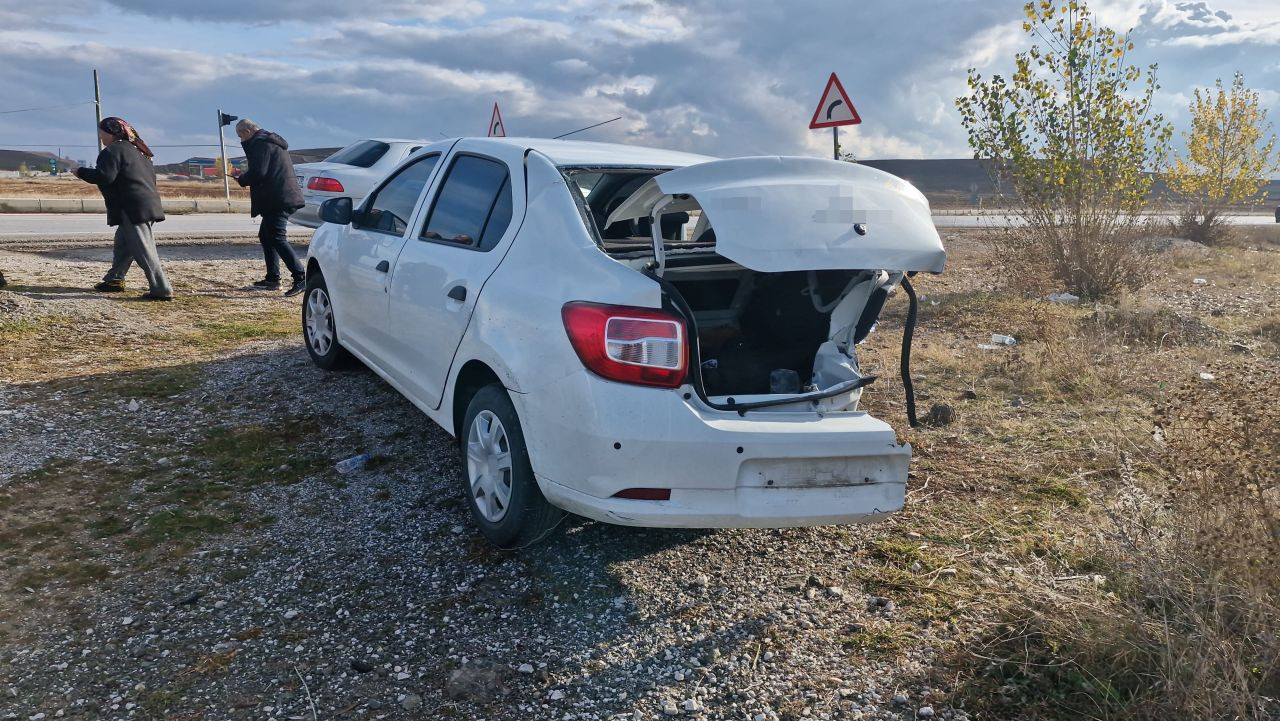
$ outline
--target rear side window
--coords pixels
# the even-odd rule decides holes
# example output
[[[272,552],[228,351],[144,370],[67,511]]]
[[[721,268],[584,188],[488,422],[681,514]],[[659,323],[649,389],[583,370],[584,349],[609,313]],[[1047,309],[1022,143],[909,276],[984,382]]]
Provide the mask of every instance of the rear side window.
[[[461,245],[485,251],[494,247],[504,234],[512,219],[512,198],[509,175],[505,164],[486,158],[469,155],[458,156],[451,166],[421,235],[422,239]]]
[[[399,235],[405,232],[414,208],[439,158],[439,154],[433,154],[414,161],[400,170],[370,197],[360,224],[361,228]]]
[[[387,143],[371,140],[361,140],[342,149],[327,158],[325,162],[348,165],[357,167],[368,168],[378,162],[386,153],[390,147]]]

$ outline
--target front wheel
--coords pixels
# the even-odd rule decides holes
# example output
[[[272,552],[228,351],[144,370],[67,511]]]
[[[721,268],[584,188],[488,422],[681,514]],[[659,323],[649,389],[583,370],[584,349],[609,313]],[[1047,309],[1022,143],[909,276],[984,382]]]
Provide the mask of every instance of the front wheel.
[[[336,325],[332,301],[322,274],[317,272],[307,274],[304,300],[302,306],[302,321],[304,337],[308,353],[315,365],[325,370],[334,370],[349,366],[353,357],[337,342]]]
[[[548,536],[563,516],[563,511],[551,505],[541,493],[532,470],[520,423],[510,398],[502,384],[493,383],[480,389],[469,402],[463,425],[458,430],[462,467],[462,484],[473,519],[480,531],[490,542],[502,548],[516,548],[531,545]]]

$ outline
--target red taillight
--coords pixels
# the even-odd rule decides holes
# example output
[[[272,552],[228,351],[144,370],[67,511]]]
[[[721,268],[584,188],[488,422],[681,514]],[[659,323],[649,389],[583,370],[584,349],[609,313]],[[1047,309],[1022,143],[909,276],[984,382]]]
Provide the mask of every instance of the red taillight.
[[[685,322],[677,316],[654,309],[570,301],[562,308],[562,318],[570,341],[586,368],[606,379],[627,383],[672,388],[680,386],[685,379],[688,361]]]
[[[344,186],[336,179],[318,176],[311,177],[306,186],[310,190],[339,193],[344,192]]]
[[[638,500],[659,500],[663,501],[670,500],[671,490],[664,488],[630,488],[619,491],[612,496],[618,498]]]

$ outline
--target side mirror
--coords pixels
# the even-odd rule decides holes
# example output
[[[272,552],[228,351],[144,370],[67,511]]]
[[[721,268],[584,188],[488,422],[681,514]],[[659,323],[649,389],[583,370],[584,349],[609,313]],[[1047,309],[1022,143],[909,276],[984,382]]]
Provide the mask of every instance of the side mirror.
[[[319,214],[322,221],[339,225],[347,225],[351,223],[353,218],[353,206],[352,199],[348,197],[339,197],[324,201],[321,205]]]

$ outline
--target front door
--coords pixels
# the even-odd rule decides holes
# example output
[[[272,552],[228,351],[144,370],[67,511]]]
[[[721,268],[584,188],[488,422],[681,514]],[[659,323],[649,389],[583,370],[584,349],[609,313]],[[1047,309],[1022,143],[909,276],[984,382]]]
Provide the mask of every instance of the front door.
[[[496,268],[523,219],[525,202],[521,152],[512,146],[509,158],[466,152],[466,141],[460,142],[451,158],[433,199],[418,223],[419,231],[405,245],[395,265],[389,292],[388,324],[394,331],[391,373],[429,407],[439,407],[449,371],[483,285]]]
[[[392,268],[406,241],[420,199],[440,158],[440,154],[431,154],[415,160],[401,168],[370,194],[339,244],[339,267],[332,272],[340,276],[330,289],[340,292],[334,301],[344,342],[376,361],[387,348],[387,331],[386,320],[388,291]]]

